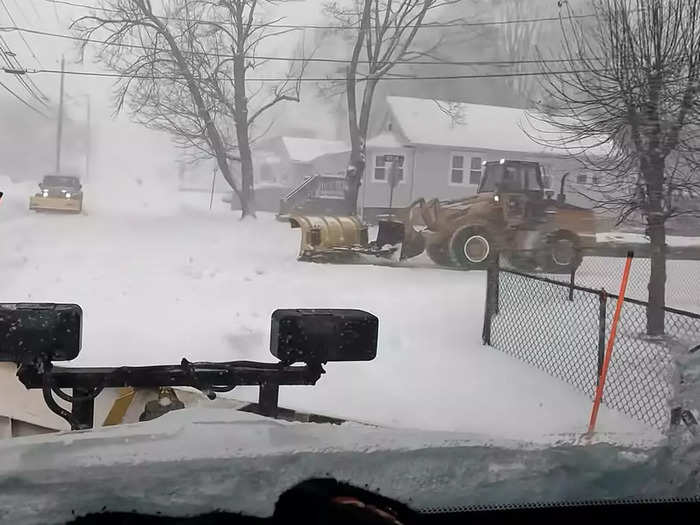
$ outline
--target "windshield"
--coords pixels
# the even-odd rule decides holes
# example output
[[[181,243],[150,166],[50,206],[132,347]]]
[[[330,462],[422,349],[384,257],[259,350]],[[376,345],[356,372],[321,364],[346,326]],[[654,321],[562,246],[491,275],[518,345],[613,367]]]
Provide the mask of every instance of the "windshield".
[[[500,191],[505,192],[521,192],[525,190],[539,190],[543,189],[540,173],[537,166],[526,164],[497,164],[486,164],[479,189],[479,193]]]
[[[45,176],[43,180],[43,184],[49,186],[55,186],[76,187],[80,184],[78,179],[76,177],[66,176]]]
[[[0,356],[22,356],[0,363],[0,443],[12,457],[0,469],[8,479],[59,467],[106,487],[115,463],[150,464],[182,454],[184,474],[172,462],[168,480],[210,467],[242,490],[264,485],[270,492],[312,474],[381,486],[400,498],[459,505],[463,493],[438,498],[445,485],[492,504],[568,498],[583,501],[639,495],[684,496],[700,487],[697,471],[676,473],[678,465],[698,465],[700,302],[700,68],[700,0],[446,0],[315,0],[260,2],[253,0],[0,0],[0,303],[65,303],[82,323],[51,334],[30,329],[34,341],[21,342],[8,322],[0,331]],[[206,499],[212,480],[167,495],[139,489],[144,477],[119,474],[135,486],[110,502],[128,512],[135,494],[161,501],[201,500],[201,508],[232,508],[249,496]],[[676,462],[661,469],[653,460],[664,457]],[[12,512],[40,512],[25,503]]]

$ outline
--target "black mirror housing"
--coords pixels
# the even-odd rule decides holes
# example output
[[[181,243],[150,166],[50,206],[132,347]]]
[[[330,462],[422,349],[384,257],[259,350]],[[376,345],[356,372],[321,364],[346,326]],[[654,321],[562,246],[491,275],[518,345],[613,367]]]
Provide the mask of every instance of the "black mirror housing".
[[[319,364],[331,361],[369,361],[375,358],[378,338],[378,318],[372,314],[361,310],[345,309],[280,309],[272,313],[270,349],[272,354],[285,363],[303,362],[309,364]]]
[[[37,303],[0,303],[0,362],[31,363],[38,359],[45,359],[53,361],[68,361],[78,357],[81,348],[82,328],[82,310],[79,305],[71,304]]]

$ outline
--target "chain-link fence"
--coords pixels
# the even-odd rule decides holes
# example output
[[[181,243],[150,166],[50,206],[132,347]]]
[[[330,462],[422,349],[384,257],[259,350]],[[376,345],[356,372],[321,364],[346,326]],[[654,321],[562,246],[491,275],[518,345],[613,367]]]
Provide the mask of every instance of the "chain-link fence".
[[[666,264],[666,272],[667,276],[665,297],[667,306],[690,311],[700,313],[700,261],[673,259],[669,257]],[[582,262],[574,274],[574,284],[598,290],[603,289],[610,292],[617,292],[625,261],[624,253],[617,257],[609,256],[600,256],[584,252]],[[649,257],[640,257],[635,254],[634,263],[631,270],[626,296],[642,301],[648,301],[648,288],[651,266]],[[569,282],[571,276],[564,274],[544,274],[542,275],[556,281]]]
[[[483,336],[484,342],[573,385],[592,399],[595,393],[618,296],[576,284],[572,288],[568,281],[517,272],[495,266],[488,271],[487,302]],[[674,371],[672,352],[679,350],[687,352],[700,343],[700,314],[669,308],[665,309],[665,336],[646,336],[647,302],[627,297],[621,311],[614,348],[606,380],[603,401],[607,406],[661,429],[668,428],[671,411],[669,403],[674,391]],[[613,281],[615,274],[611,275],[609,289],[618,288],[622,269],[617,274],[617,284]],[[633,270],[638,261],[632,263]]]

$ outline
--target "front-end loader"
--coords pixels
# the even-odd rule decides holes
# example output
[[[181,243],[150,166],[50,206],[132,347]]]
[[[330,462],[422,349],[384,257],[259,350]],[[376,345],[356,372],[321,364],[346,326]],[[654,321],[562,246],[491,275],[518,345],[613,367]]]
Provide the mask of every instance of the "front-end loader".
[[[567,272],[581,264],[581,250],[595,244],[595,220],[593,211],[567,203],[564,191],[565,175],[556,200],[551,192],[545,192],[540,165],[535,162],[503,159],[484,163],[481,181],[476,195],[461,199],[445,201],[418,199],[407,208],[380,219],[377,239],[368,241],[368,227],[355,216],[315,216],[291,215],[290,220],[292,227],[301,229],[300,260],[340,260],[361,254],[396,258],[400,260],[412,258],[424,252],[438,265],[474,269],[484,269],[499,252],[504,254],[513,266],[524,271]]]

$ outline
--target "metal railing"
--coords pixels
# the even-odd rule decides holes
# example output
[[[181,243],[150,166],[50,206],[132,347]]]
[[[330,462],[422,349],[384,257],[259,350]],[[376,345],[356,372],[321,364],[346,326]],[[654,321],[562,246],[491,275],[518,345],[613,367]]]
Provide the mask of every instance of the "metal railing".
[[[573,283],[562,276],[555,278],[509,270],[494,264],[487,272],[487,297],[482,338],[485,343],[524,361],[572,385],[593,398],[600,373],[612,319],[618,297],[614,294]],[[672,410],[671,403],[678,380],[673,358],[674,352],[688,353],[700,343],[700,314],[674,308],[664,308],[665,334],[661,336],[646,336],[647,301],[625,297],[602,402],[612,408],[660,429],[668,428]]]
[[[304,202],[314,198],[335,200],[344,198],[345,194],[345,181],[344,177],[324,175],[314,175],[304,181],[290,192],[287,196],[283,198],[280,204],[280,213],[286,213],[303,204]]]
[[[305,198],[315,192],[318,184],[320,176],[316,175],[310,177],[305,180],[299,185],[293,189],[284,197],[284,201],[288,203],[293,202],[301,197],[301,198]]]

